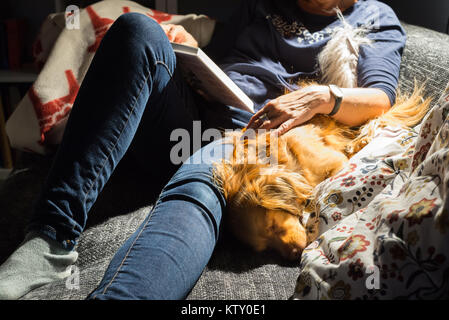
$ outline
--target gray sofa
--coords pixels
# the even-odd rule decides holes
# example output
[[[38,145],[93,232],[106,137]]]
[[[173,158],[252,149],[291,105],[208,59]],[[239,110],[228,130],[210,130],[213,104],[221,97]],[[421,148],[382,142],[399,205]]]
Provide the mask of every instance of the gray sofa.
[[[79,273],[79,289],[68,289],[65,281],[56,282],[37,289],[26,295],[23,299],[84,299],[98,284],[114,253],[120,246],[137,228],[151,208],[151,201],[145,188],[145,181],[136,170],[132,158],[126,158],[120,165],[105,188],[91,212],[87,229],[82,236],[78,247],[79,257],[77,264]],[[299,271],[299,263],[286,262],[273,253],[255,253],[242,246],[224,231],[221,236],[213,256],[196,285],[187,298],[192,299],[288,299],[293,293],[295,284]],[[23,239],[23,229],[30,216],[33,200],[38,193],[51,163],[51,156],[41,156],[23,153],[20,157],[15,170],[0,188],[0,264],[6,259]],[[405,93],[413,89],[414,79],[420,82],[426,82],[426,95],[439,96],[449,80],[449,36],[412,25],[404,24],[408,37],[400,74],[400,89]]]

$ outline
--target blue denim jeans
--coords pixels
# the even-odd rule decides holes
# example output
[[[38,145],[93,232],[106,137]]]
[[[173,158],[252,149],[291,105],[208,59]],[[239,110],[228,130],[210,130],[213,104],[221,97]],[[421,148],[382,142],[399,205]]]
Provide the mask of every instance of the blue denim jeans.
[[[110,264],[99,286],[89,297],[99,299],[183,299],[196,282],[211,256],[216,243],[225,200],[211,178],[212,160],[218,160],[230,153],[229,147],[219,141],[209,144],[195,153],[192,160],[207,154],[208,161],[192,161],[184,166],[170,162],[170,151],[177,141],[169,141],[173,129],[185,129],[193,136],[193,121],[201,121],[202,129],[213,128],[235,129],[244,127],[253,114],[228,106],[208,103],[186,84],[176,66],[176,57],[164,32],[156,22],[141,13],[127,13],[118,18],[106,34],[83,81],[69,117],[62,142],[58,149],[41,194],[35,206],[29,229],[38,231],[61,243],[66,249],[73,249],[86,225],[89,211],[117,165],[127,152],[132,152],[145,167],[149,182],[162,190],[156,204],[138,229],[117,252]]]

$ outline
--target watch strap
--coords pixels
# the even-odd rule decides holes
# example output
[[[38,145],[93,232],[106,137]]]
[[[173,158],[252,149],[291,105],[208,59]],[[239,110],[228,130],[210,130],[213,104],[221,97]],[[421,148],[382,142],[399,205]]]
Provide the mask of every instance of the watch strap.
[[[339,110],[343,99],[341,96],[337,96],[334,92],[334,91],[331,84],[330,86],[329,84],[329,88],[331,93],[335,98],[335,104],[332,111],[328,114],[328,116],[332,116],[336,114]]]

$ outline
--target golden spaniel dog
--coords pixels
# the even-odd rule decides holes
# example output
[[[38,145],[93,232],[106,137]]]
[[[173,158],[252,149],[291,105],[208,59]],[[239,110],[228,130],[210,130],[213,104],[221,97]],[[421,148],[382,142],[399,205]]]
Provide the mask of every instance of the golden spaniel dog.
[[[248,135],[244,132],[230,134],[224,140],[234,145],[234,151],[231,159],[214,164],[214,175],[216,183],[221,189],[227,201],[227,212],[224,217],[225,222],[236,237],[257,251],[268,249],[274,249],[287,259],[299,259],[303,249],[313,240],[315,235],[309,234],[302,222],[303,212],[306,206],[313,204],[313,190],[316,185],[339,172],[352,156],[366,145],[373,138],[375,126],[395,125],[412,127],[419,123],[427,112],[430,101],[421,99],[421,89],[416,89],[410,97],[399,96],[396,103],[388,112],[357,129],[343,125],[326,116],[319,115],[302,125],[277,138],[267,133]]]

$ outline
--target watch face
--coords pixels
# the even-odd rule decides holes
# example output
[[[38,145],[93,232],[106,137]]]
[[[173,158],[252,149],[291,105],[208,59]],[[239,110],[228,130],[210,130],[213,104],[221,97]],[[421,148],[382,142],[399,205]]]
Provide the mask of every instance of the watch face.
[[[338,98],[343,98],[343,94],[342,90],[337,86],[335,85],[330,85],[331,90],[335,97]]]

